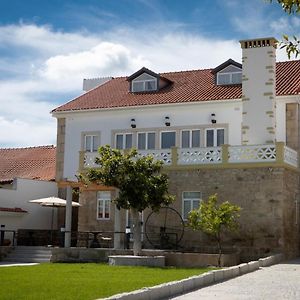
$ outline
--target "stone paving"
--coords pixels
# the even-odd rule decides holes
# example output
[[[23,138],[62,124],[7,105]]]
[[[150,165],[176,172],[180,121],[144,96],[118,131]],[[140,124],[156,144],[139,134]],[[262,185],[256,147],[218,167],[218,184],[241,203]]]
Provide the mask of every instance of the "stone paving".
[[[172,299],[181,300],[194,300],[202,299],[200,300],[220,299],[225,300],[262,299],[266,300],[271,299],[286,299],[293,300],[300,299],[300,257],[298,259],[277,264],[269,267],[261,268],[259,270],[210,286],[198,290]]]

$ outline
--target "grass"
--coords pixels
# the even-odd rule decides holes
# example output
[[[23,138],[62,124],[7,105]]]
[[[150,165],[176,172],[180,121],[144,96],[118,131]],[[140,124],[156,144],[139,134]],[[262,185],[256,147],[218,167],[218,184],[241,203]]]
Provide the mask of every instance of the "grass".
[[[61,299],[66,300],[70,299],[74,300],[78,299],[83,300],[95,299],[110,296],[118,293],[132,291],[144,287],[152,286],[166,282],[183,279],[195,275],[199,275],[212,269],[206,268],[195,268],[191,269],[181,268],[158,268],[136,267],[110,266],[103,264],[49,264],[51,263],[31,266],[7,267],[0,268],[0,299],[11,300],[11,299],[42,300],[46,299],[57,300]]]

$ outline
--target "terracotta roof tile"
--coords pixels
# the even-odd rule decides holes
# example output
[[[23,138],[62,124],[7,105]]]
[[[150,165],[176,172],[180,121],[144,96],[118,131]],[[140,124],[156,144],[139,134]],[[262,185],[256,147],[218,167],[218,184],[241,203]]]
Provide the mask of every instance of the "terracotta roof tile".
[[[56,149],[56,147],[52,146],[38,146],[40,147],[18,148],[7,148],[0,149],[0,182],[10,182],[16,177],[28,179],[49,180],[55,180]]]
[[[143,93],[132,93],[128,91],[129,85],[125,77],[121,77],[115,78],[59,107],[53,110],[53,112],[94,109],[123,107],[175,103],[179,103],[203,101],[220,100],[237,99],[241,98],[242,90],[241,85],[237,85],[219,86],[215,84],[212,69],[207,69],[203,70],[197,70],[165,73],[159,74],[173,82],[171,85],[157,92]],[[290,61],[286,62],[280,62],[276,64],[276,90],[278,96],[285,95],[294,95],[299,93],[300,85],[300,61]]]

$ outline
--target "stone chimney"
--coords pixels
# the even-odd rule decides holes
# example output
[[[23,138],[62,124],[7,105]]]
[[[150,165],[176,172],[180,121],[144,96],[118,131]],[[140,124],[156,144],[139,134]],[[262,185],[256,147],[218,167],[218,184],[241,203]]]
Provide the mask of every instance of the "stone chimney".
[[[242,127],[242,145],[267,144],[275,143],[276,135],[275,105],[276,89],[276,78],[275,74],[276,70],[276,46],[277,40],[272,37],[258,39],[244,40],[240,41],[242,50],[242,62],[243,66],[242,85],[243,116]]]

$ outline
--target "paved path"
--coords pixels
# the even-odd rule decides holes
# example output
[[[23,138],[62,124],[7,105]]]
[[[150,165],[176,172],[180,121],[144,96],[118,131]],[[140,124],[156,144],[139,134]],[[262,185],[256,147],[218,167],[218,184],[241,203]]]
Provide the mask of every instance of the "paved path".
[[[231,300],[256,299],[260,300],[262,299],[266,300],[273,299],[271,300],[284,299],[295,300],[300,299],[300,257],[299,259],[283,263],[260,269],[254,272],[246,274],[230,280],[204,288],[198,290],[172,299],[181,300],[194,300],[199,299],[203,300],[214,299]]]

